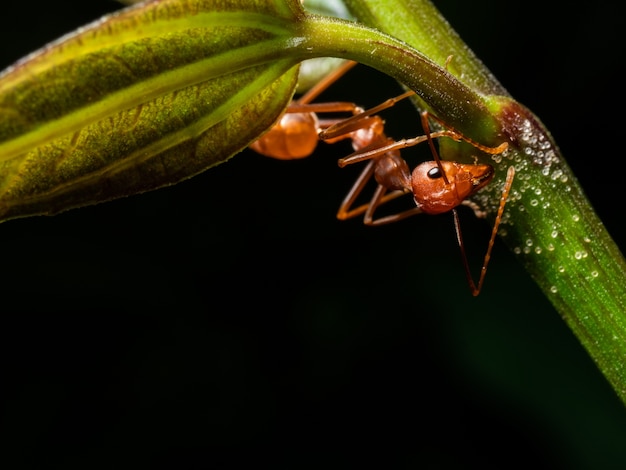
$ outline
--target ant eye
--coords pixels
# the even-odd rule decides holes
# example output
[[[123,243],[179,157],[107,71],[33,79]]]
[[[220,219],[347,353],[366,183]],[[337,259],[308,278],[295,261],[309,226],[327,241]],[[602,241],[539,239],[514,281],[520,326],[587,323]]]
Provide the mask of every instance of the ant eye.
[[[438,166],[436,166],[427,171],[427,175],[429,178],[434,179],[441,178],[442,176],[442,174]]]

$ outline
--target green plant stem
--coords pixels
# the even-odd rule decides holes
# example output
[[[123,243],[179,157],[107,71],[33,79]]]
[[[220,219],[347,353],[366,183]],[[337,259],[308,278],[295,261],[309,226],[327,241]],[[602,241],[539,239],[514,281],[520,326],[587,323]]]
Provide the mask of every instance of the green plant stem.
[[[297,32],[303,39],[297,44],[297,48],[303,59],[328,56],[348,58],[384,71],[415,91],[435,112],[446,116],[446,122],[463,132],[470,134],[476,131],[472,123],[481,122],[482,141],[487,145],[496,144],[498,127],[485,96],[456,78],[444,69],[445,59],[438,63],[405,43],[393,37],[354,22],[334,20],[324,17],[310,15],[300,25]]]
[[[478,59],[462,42],[430,2],[426,0],[393,0],[382,2],[371,0],[345,0],[354,15],[363,23],[394,35],[435,61],[440,61],[450,55],[454,56],[450,72],[469,87],[489,97],[494,113],[500,117],[504,132],[512,138],[513,153],[502,160],[503,165],[516,164],[517,176],[508,210],[510,215],[503,239],[518,257],[587,350],[622,400],[626,402],[626,265],[622,255],[594,211],[549,133],[533,114],[515,102]]]
[[[498,81],[461,39],[437,9],[429,1],[417,0],[407,0],[383,2],[354,0],[343,0],[361,23],[376,27],[409,44],[437,63],[443,63],[452,55],[452,59],[448,69],[456,76],[463,75],[462,79],[475,90],[485,94],[498,95],[506,94],[505,90]]]

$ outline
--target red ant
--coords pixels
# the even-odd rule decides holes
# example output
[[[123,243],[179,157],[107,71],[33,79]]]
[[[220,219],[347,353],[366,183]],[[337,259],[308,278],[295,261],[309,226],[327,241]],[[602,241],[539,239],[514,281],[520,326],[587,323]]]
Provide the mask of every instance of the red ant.
[[[466,255],[457,208],[461,204],[471,207],[478,218],[486,215],[467,199],[475,194],[493,179],[495,171],[491,165],[467,164],[441,160],[434,146],[434,138],[448,137],[458,141],[464,141],[481,151],[491,154],[501,154],[509,146],[506,142],[496,147],[487,147],[464,136],[427,112],[421,112],[422,125],[426,134],[415,138],[395,141],[384,134],[384,121],[376,114],[415,93],[410,91],[390,99],[366,111],[352,103],[341,102],[312,104],[312,100],[353,66],[355,62],[350,62],[328,76],[301,98],[291,104],[279,122],[264,136],[250,146],[261,154],[281,159],[305,158],[313,153],[319,139],[330,143],[349,137],[356,152],[338,161],[340,167],[359,162],[369,160],[368,164],[357,179],[340,206],[337,217],[343,220],[365,213],[363,222],[367,225],[380,225],[398,221],[410,216],[423,213],[432,215],[452,211],[457,241],[461,252],[466,278],[473,295],[477,296],[481,291],[497,233],[512,184],[515,171],[513,166],[509,167],[491,235],[477,285],[473,280]],[[427,141],[435,160],[422,163],[411,172],[406,161],[400,156],[400,150]],[[383,204],[405,193],[412,193],[416,207],[394,214],[374,219],[374,211]],[[373,175],[378,185],[370,202],[353,209],[352,205]],[[317,117],[316,112],[352,112],[351,118],[322,121]],[[429,117],[442,126],[443,130],[430,132]]]

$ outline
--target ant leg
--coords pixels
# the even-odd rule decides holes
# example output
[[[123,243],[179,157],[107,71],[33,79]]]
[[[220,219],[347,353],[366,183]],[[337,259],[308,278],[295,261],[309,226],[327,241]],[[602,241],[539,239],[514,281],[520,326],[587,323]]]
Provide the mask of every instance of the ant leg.
[[[411,216],[419,214],[423,212],[419,207],[415,207],[402,212],[374,219],[373,216],[375,210],[391,198],[386,199],[386,196],[396,195],[395,197],[406,194],[404,191],[398,190],[391,192],[393,193],[386,194],[386,188],[382,185],[379,184],[371,201],[367,206],[367,209],[364,218],[364,224],[370,226],[375,226],[387,224],[399,221]]]
[[[293,101],[287,108],[286,113],[338,113],[342,112],[356,114],[360,112],[362,108],[358,107],[355,103],[349,102],[333,102],[311,103],[301,103]],[[341,119],[337,119],[336,122],[340,122],[346,118]]]
[[[484,258],[477,286],[474,282],[470,271],[463,240],[458,214],[456,209],[452,209],[457,240],[461,253],[466,277],[471,291],[474,296],[479,295],[483,285],[495,240],[499,226],[501,222],[505,206],[510,192],[514,177],[515,170],[513,166],[509,167],[499,206],[486,253]]]
[[[355,152],[352,154],[339,160],[338,163],[342,168],[350,164],[356,163],[367,160],[374,159],[388,152],[400,150],[417,145],[428,140],[428,136],[424,135],[418,137],[393,141],[390,138],[390,143],[382,146],[378,146],[370,150],[366,149]],[[450,137],[457,141],[457,133],[449,130],[444,130],[440,131],[430,133],[431,138]]]
[[[436,163],[443,178],[444,183],[448,186],[449,181],[445,172],[439,156],[434,144],[433,138],[428,121],[428,115],[429,115],[427,111],[423,111],[420,115],[421,120],[423,129],[426,135],[429,147]]]
[[[360,174],[347,194],[341,204],[336,217],[340,220],[346,220],[357,216],[365,212],[370,204],[366,204],[353,209],[351,207],[366,185],[374,173],[375,168],[374,165],[375,161],[370,161]]]
[[[306,104],[310,103],[328,88],[338,80],[358,63],[354,61],[345,61],[345,62],[320,80],[299,98],[295,101],[299,104]]]
[[[364,111],[350,118],[344,120],[320,132],[319,136],[321,140],[326,140],[331,139],[337,136],[352,132],[359,129],[363,128],[362,121],[364,118],[375,115],[384,110],[393,106],[398,102],[416,93],[413,91],[409,91],[392,98],[388,99],[382,103],[370,109]]]
[[[401,150],[405,148],[415,146],[425,141],[429,141],[434,158],[443,174],[446,175],[441,166],[440,159],[432,141],[437,138],[443,137],[447,137],[457,141],[464,141],[489,154],[498,154],[503,152],[509,145],[505,142],[496,147],[487,147],[464,136],[455,130],[446,126],[444,122],[425,111],[421,115],[423,126],[426,134],[421,136],[391,142],[382,146],[378,146],[370,150],[366,149],[358,151],[338,161],[339,166],[343,168],[348,165],[375,158],[391,151]],[[355,130],[361,127],[353,126],[357,119],[364,118],[363,114],[358,114],[350,118],[341,121],[336,125],[328,128],[320,133],[320,139],[325,140],[331,138],[325,134],[330,128],[332,130],[331,135],[340,135],[336,128],[341,127],[342,131],[345,130],[343,125],[346,121],[350,121],[350,126],[351,130]],[[447,128],[439,131],[431,132],[427,117],[432,118]],[[369,113],[369,110],[364,113]]]
[[[428,118],[433,120],[448,130],[455,136],[454,139],[458,141],[462,140],[470,144],[476,148],[488,154],[496,155],[505,151],[508,147],[508,143],[504,142],[496,147],[491,147],[483,145],[463,135],[447,124],[441,119],[432,114],[427,111],[423,111],[421,114],[422,124],[425,130],[430,127],[428,124]]]
[[[362,108],[351,102],[335,102],[313,103],[311,102],[332,85],[357,64],[355,61],[346,61],[344,63],[324,77],[299,98],[292,101],[285,112],[290,114],[299,113],[321,113],[348,112],[354,114],[362,112]]]
[[[376,207],[384,204],[398,197],[407,194],[403,191],[399,190],[388,193],[384,193],[377,198],[376,194],[380,191],[381,185],[378,185],[377,192],[371,201],[354,208],[352,206],[374,173],[375,167],[375,162],[371,160],[361,173],[342,202],[338,211],[337,216],[338,220],[345,220],[356,217],[369,211],[372,205],[376,202]]]

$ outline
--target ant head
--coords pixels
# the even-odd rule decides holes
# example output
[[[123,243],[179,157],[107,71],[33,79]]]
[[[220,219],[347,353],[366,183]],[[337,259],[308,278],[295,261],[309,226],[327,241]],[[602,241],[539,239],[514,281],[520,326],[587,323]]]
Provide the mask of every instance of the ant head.
[[[490,165],[483,165],[465,164],[442,160],[439,166],[437,161],[428,161],[417,166],[413,171],[411,181],[415,202],[427,214],[438,214],[450,211],[462,203],[464,199],[468,198],[490,182],[494,175],[494,168]]]

